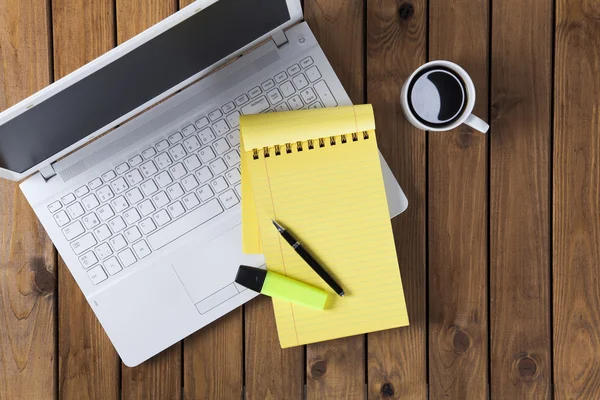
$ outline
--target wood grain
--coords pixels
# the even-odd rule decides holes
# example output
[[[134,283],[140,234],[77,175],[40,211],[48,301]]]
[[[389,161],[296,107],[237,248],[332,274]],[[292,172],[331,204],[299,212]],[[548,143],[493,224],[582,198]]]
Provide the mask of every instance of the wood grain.
[[[120,364],[118,356],[114,348],[65,264],[59,256],[59,302],[58,306],[59,314],[59,394],[61,399],[116,399],[120,397]],[[59,79],[111,49],[115,45],[114,28],[114,3],[110,0],[101,0],[90,2],[83,0],[54,0],[52,6],[53,31],[54,69],[55,78]]]
[[[397,399],[401,398],[422,399],[427,398],[427,362],[426,335],[427,331],[425,257],[426,252],[425,231],[426,186],[425,182],[426,134],[412,127],[403,116],[399,101],[401,87],[404,81],[415,69],[426,61],[427,1],[421,0],[408,3],[383,0],[367,1],[367,99],[374,107],[379,147],[409,199],[409,209],[392,221],[409,316],[410,326],[402,328],[368,334],[368,399]]]
[[[0,179],[0,399],[54,399],[57,393],[56,376],[57,372],[56,353],[56,253],[43,228],[16,184]],[[19,1],[0,0],[0,112],[51,83],[51,61],[49,41],[49,7],[45,0],[23,2]]]
[[[551,87],[552,1],[523,2],[518,0],[493,1],[492,19],[491,68],[491,100],[490,221],[490,318],[491,396],[514,399],[530,398],[538,399],[551,398],[550,298],[549,289],[550,256],[549,205],[550,137]]]
[[[137,367],[132,368],[122,365],[122,399],[180,399],[182,386],[181,371],[182,365],[181,344],[178,343]],[[175,0],[116,0],[117,22],[117,39],[119,44],[123,42],[164,19],[177,10],[178,5]]]
[[[304,0],[305,18],[353,103],[360,104],[365,102],[364,85],[365,81],[364,50],[364,2],[356,0]],[[363,399],[365,383],[365,334],[326,342],[307,345],[307,375],[307,399]]]
[[[447,133],[430,132],[429,137],[429,188],[428,250],[429,254],[429,388],[431,398],[484,399],[487,395],[488,357],[487,300],[487,136],[464,125]],[[431,0],[429,6],[429,60],[443,59],[458,63],[472,76],[477,92],[474,114],[487,120],[488,108],[488,58],[489,10],[486,2]]]
[[[597,77],[600,66],[600,9],[595,1],[571,1],[561,0],[556,3],[556,9],[554,153],[554,202],[553,206],[554,282],[554,364],[555,394],[557,399],[585,399],[600,398],[600,265],[600,126],[598,121],[600,84]]]

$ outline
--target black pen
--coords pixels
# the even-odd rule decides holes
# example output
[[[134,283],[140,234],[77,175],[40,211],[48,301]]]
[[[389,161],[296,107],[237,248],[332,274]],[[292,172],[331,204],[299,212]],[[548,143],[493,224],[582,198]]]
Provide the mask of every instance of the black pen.
[[[300,257],[323,279],[338,295],[342,297],[345,295],[344,291],[325,270],[302,246],[292,235],[276,222],[272,220],[274,225],[283,237],[293,248]]]

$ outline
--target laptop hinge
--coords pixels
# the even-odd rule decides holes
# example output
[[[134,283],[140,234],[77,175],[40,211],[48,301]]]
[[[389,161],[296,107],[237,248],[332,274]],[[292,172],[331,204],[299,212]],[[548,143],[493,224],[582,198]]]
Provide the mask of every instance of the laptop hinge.
[[[272,37],[274,42],[278,48],[288,43],[288,39],[287,36],[283,30],[278,30],[274,32],[273,31]]]
[[[45,180],[45,181],[49,181],[52,178],[57,175],[55,170],[52,164],[51,164],[39,170],[40,173]]]

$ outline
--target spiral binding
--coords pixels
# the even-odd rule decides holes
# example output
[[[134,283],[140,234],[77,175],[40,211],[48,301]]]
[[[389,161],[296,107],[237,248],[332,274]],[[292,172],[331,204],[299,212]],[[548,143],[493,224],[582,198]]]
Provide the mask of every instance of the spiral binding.
[[[263,149],[253,149],[253,159],[257,161],[260,157],[260,153],[262,152],[264,158],[270,158],[272,155],[277,156],[284,154],[282,146],[276,145],[271,148],[269,147],[263,147]],[[317,140],[310,139],[306,141],[306,149],[309,150],[313,150],[317,148],[322,148],[326,146],[326,138],[320,138]],[[294,144],[292,143],[285,143],[285,154],[289,154],[293,152],[293,146],[295,145],[297,153],[305,150],[303,142],[299,141]],[[349,138],[346,136],[350,136],[352,141],[355,142],[359,140],[359,133],[353,133],[349,135],[344,134],[340,136],[339,144],[344,144],[348,143]],[[335,136],[329,137],[329,146],[333,146],[337,145],[338,141]],[[362,136],[363,140],[369,139],[369,135],[367,131],[363,131]]]

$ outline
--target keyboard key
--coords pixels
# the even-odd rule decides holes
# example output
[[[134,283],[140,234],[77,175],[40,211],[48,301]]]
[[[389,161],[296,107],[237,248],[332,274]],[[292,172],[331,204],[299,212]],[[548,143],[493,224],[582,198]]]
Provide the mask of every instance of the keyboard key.
[[[104,266],[106,270],[110,275],[114,275],[121,271],[122,269],[116,257],[111,257],[103,263]]]
[[[96,237],[99,241],[103,241],[109,238],[112,234],[107,226],[108,225],[103,225],[99,227],[94,229],[93,232]]]
[[[187,137],[195,132],[196,132],[196,127],[193,125],[189,125],[185,127],[184,127],[181,132],[183,133],[183,135]]]
[[[207,186],[204,186],[198,190],[198,193],[200,200],[204,202],[214,196],[214,192],[213,191],[209,185],[205,185]]]
[[[267,93],[267,96],[271,104],[274,105],[282,101],[283,99],[283,97],[278,89],[274,89]]]
[[[235,105],[233,102],[230,102],[226,104],[220,109],[222,110],[224,114],[226,114],[234,110],[236,106]]]
[[[186,191],[187,192],[188,192],[194,189],[199,186],[199,185],[194,175],[188,175],[187,177],[183,178],[181,182]]]
[[[163,153],[161,154],[155,158],[155,160],[160,169],[164,169],[173,163],[170,157],[167,153]]]
[[[158,143],[155,145],[157,151],[160,152],[165,151],[169,146],[169,144],[167,140],[163,140]]]
[[[156,230],[156,226],[152,219],[150,218],[149,218],[145,220],[141,222],[140,222],[139,226],[144,234],[148,234],[155,230]]]
[[[179,132],[177,132],[173,134],[168,138],[171,144],[173,144],[177,143],[183,139],[183,137],[181,133]]]
[[[173,160],[177,161],[185,157],[187,154],[185,150],[181,144],[178,144],[169,150],[169,152]]]
[[[127,243],[125,239],[122,235],[117,235],[109,240],[109,243],[112,248],[115,252],[120,250],[126,247]]]
[[[202,146],[196,136],[192,136],[184,141],[184,145],[188,152],[192,153],[199,149]]]
[[[145,200],[138,205],[138,208],[143,216],[147,216],[151,214],[155,211],[155,207],[154,206],[150,200]]]
[[[190,155],[192,156],[187,157],[184,161],[185,167],[186,167],[188,171],[193,171],[201,166],[201,162],[195,154]]]
[[[142,200],[143,200],[143,196],[142,194],[138,188],[133,188],[133,189],[126,193],[126,197],[131,205],[132,205],[136,204]]]
[[[305,68],[313,64],[313,60],[312,57],[309,56],[300,61],[300,64],[302,68]]]
[[[306,74],[311,83],[313,83],[320,79],[322,77],[320,72],[316,66],[313,66],[306,71]]]
[[[124,196],[119,196],[111,201],[110,203],[116,213],[119,213],[129,207],[129,205]]]
[[[228,184],[227,183],[223,177],[218,177],[210,183],[213,190],[217,193],[219,193],[223,191],[228,188]]]
[[[212,173],[209,169],[208,167],[202,167],[196,174],[198,178],[201,183],[205,183],[209,181],[209,180],[213,178],[213,174]]]
[[[184,214],[185,210],[181,203],[178,201],[168,206],[167,208],[172,218],[176,219],[178,217]]]
[[[202,129],[203,128],[209,124],[209,121],[207,117],[204,117],[195,122],[198,129]]]
[[[216,137],[213,132],[211,128],[206,128],[199,133],[200,140],[201,140],[203,144],[207,144],[213,141]]]
[[[90,190],[94,190],[101,186],[102,184],[102,182],[100,178],[95,178],[97,179],[92,180],[88,185],[90,189]]]
[[[305,104],[310,104],[317,100],[317,97],[315,93],[312,88],[308,88],[306,89],[301,91],[301,95],[303,100],[304,100]]]
[[[235,189],[239,197],[241,198],[242,196],[241,184],[237,184],[235,187]]]
[[[104,203],[108,201],[113,198],[114,198],[114,194],[112,190],[109,186],[105,186],[101,188],[96,192],[96,193],[101,202]]]
[[[296,74],[301,70],[299,65],[297,64],[295,64],[293,65],[287,69],[288,74],[291,76],[295,75]]]
[[[163,171],[155,177],[156,181],[156,182],[160,188],[163,188],[172,183],[173,181],[171,177],[167,171]]]
[[[262,112],[269,108],[269,104],[265,96],[263,96],[254,100],[247,105],[241,108],[242,114],[248,115],[253,114],[257,114]]]
[[[129,165],[127,163],[123,163],[119,165],[118,165],[115,170],[116,170],[117,174],[121,175],[122,174],[126,172],[130,169]]]
[[[240,115],[241,115],[239,111],[236,111],[232,113],[228,115],[227,115],[226,119],[227,119],[229,126],[233,127],[234,128],[239,126],[239,119]]]
[[[151,251],[146,242],[142,240],[142,241],[139,242],[133,245],[133,249],[138,258],[138,259],[142,259],[146,257],[151,254]]]
[[[189,194],[185,196],[182,200],[183,203],[188,210],[190,210],[194,208],[200,204],[200,202],[197,197],[194,193],[189,193]]]
[[[122,252],[118,254],[118,256],[121,262],[125,268],[126,268],[132,265],[136,262],[136,259],[131,249],[127,249]]]
[[[149,180],[141,184],[140,186],[145,196],[150,196],[158,191],[158,187],[152,179]]]
[[[291,109],[294,110],[299,110],[304,105],[300,97],[300,96],[297,95],[292,97],[288,100],[288,104],[289,104]]]
[[[234,191],[230,189],[218,196],[221,201],[221,204],[227,209],[231,208],[239,203],[237,196],[234,192]]]
[[[142,156],[146,159],[148,159],[156,155],[157,154],[156,150],[152,147],[147,149],[142,152]]]
[[[226,173],[225,176],[230,185],[234,185],[239,182],[240,182],[241,178],[239,170],[235,168]]]
[[[98,215],[102,221],[106,221],[110,218],[114,217],[116,215],[115,214],[108,204],[101,206],[97,211]]]
[[[295,87],[299,90],[303,89],[304,88],[309,85],[305,75],[303,74],[299,74],[292,79],[293,82]]]
[[[189,232],[199,226],[205,223],[213,218],[223,212],[223,209],[217,200],[215,199],[197,208],[186,215],[186,217],[178,220],[166,227],[148,236],[148,241],[153,249],[157,250]]]
[[[218,140],[213,144],[213,147],[219,155],[225,153],[228,149],[229,151],[230,147],[228,143],[225,139],[226,138],[222,138]]]
[[[48,210],[52,213],[56,212],[57,211],[62,208],[62,204],[58,201],[56,201],[48,206]]]
[[[157,222],[158,226],[162,226],[166,224],[171,221],[171,219],[167,212],[165,210],[161,210],[154,214],[154,220]]]
[[[110,170],[111,171],[108,171],[102,175],[102,178],[104,182],[108,182],[115,178],[116,178],[116,174],[114,171]]]
[[[287,79],[287,75],[285,71],[282,71],[273,78],[275,78],[275,82],[279,84],[280,83]]]
[[[134,186],[138,185],[144,179],[141,173],[136,169],[134,169],[126,174],[125,177],[130,186]],[[149,165],[146,166],[146,172],[144,173],[150,173],[152,167]],[[155,165],[153,169],[156,169]]]
[[[287,104],[286,103],[282,103],[277,106],[276,106],[274,110],[277,112],[288,111],[290,110]]]
[[[219,175],[224,172],[227,168],[227,166],[223,160],[219,158],[213,161],[209,164],[214,174],[215,175]]]
[[[241,106],[249,101],[248,95],[244,94],[235,99],[235,103],[239,106]]]
[[[82,203],[84,207],[87,211],[90,211],[95,208],[100,204],[97,198],[94,194],[90,194],[81,200]]]
[[[248,93],[250,97],[251,98],[255,98],[261,94],[262,93],[262,89],[261,88],[257,86],[249,91]]]
[[[238,129],[227,134],[226,137],[229,143],[232,147],[238,147],[240,144],[240,132]]]
[[[101,260],[105,259],[111,255],[112,255],[112,251],[108,244],[103,242],[100,246],[96,247],[95,252],[99,258]]]
[[[79,202],[67,207],[67,212],[68,212],[72,219],[74,219],[78,218],[84,214],[85,214],[85,210],[84,209]]]
[[[89,268],[98,262],[98,260],[93,251],[91,251],[87,253],[80,257],[80,262],[85,269]]]
[[[74,202],[76,199],[75,195],[71,193],[62,198],[61,200],[63,204],[67,205]]]
[[[111,220],[110,220],[108,224],[113,233],[117,233],[121,231],[126,228],[126,225],[122,217],[118,216]]]
[[[214,152],[211,147],[208,147],[203,149],[198,153],[202,162],[206,164],[207,163],[214,159],[216,156]]]
[[[222,135],[228,132],[230,129],[226,121],[224,120],[220,120],[214,124],[213,125],[214,132],[218,135]]]
[[[319,102],[318,101],[314,103],[309,106],[308,105],[308,109],[314,109],[323,108],[323,105]]]
[[[152,197],[152,199],[154,203],[157,208],[161,208],[167,205],[169,201],[168,196],[164,193],[166,192],[160,192],[158,193]]]
[[[141,217],[139,213],[136,208],[132,208],[123,213],[123,216],[125,220],[130,226],[141,219]]]
[[[237,166],[240,162],[240,156],[236,149],[227,153],[224,157],[224,158],[229,167]]]
[[[108,278],[108,277],[104,271],[101,266],[96,266],[88,271],[88,275],[94,285],[97,285]]]
[[[284,96],[284,97],[288,97],[295,93],[295,90],[291,82],[289,81],[286,82],[280,86],[280,88]]]
[[[75,195],[79,198],[89,193],[89,191],[88,187],[84,185],[84,186],[81,187],[75,190]]]
[[[123,192],[129,188],[129,186],[123,177],[120,177],[112,182],[111,181],[111,186],[116,194],[119,194]]]
[[[274,83],[273,79],[268,79],[268,80],[262,83],[261,86],[263,90],[268,91],[275,87],[275,81]]]
[[[99,219],[95,213],[91,213],[86,216],[82,218],[82,220],[87,230],[90,230],[94,228],[100,224],[100,220]]]
[[[214,122],[215,121],[223,116],[223,113],[221,112],[222,111],[218,109],[213,111],[212,111],[208,116],[210,120]]]
[[[314,87],[318,95],[323,103],[327,107],[334,107],[338,105],[337,101],[336,101],[328,87],[325,81],[319,81]]]
[[[153,175],[158,172],[155,162],[150,160],[140,166],[140,169],[144,177],[147,178]],[[156,158],[157,162],[158,162],[158,157]],[[161,169],[163,168],[161,165]]]
[[[133,167],[134,167],[142,163],[143,162],[143,158],[139,155],[136,155],[129,160],[129,164]]]
[[[177,163],[169,168],[169,172],[170,172],[174,180],[177,180],[184,176],[187,172],[183,165],[181,163]]]
[[[176,183],[168,187],[166,191],[169,196],[172,200],[174,200],[182,196],[183,196],[184,192],[179,183]]]
[[[80,221],[75,221],[75,222],[65,227],[62,231],[65,237],[68,241],[71,241],[85,232],[85,229]]]
[[[97,243],[94,237],[90,232],[77,239],[71,243],[71,246],[76,255],[80,255],[90,249],[97,244]]]
[[[125,236],[130,243],[132,243],[136,241],[142,237],[142,235],[137,227],[136,228],[135,226],[128,229],[124,232]]]

